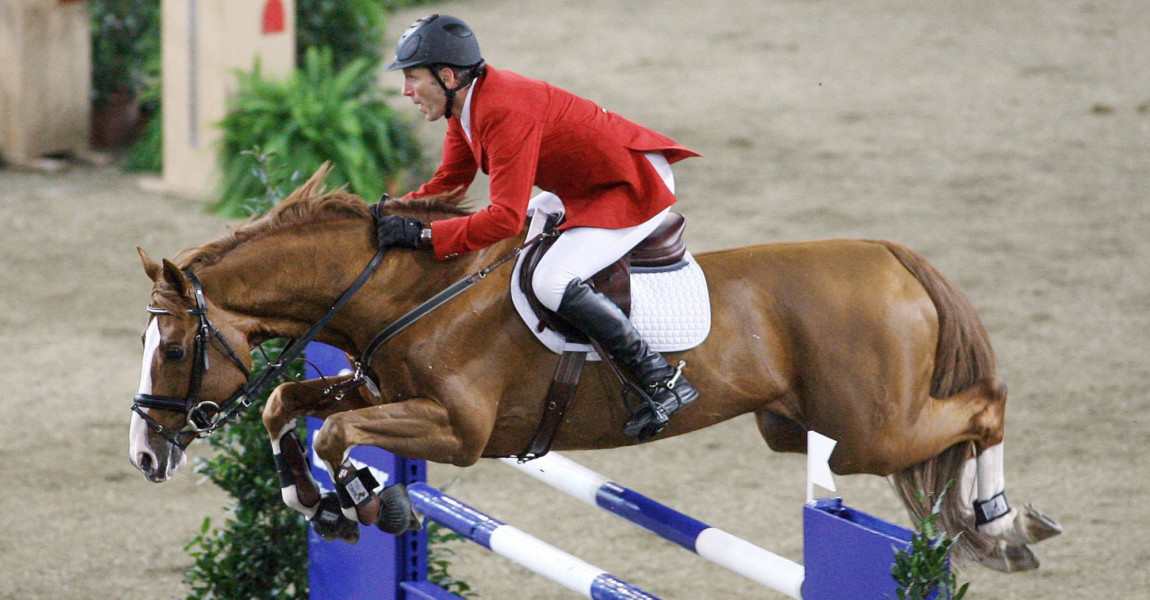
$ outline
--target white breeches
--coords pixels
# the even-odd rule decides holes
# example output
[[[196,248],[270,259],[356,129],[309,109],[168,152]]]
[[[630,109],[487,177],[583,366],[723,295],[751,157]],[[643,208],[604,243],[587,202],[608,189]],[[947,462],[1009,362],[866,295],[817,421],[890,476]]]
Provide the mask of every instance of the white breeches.
[[[669,211],[669,207],[647,221],[635,226],[618,229],[609,229],[590,227],[574,227],[563,232],[537,265],[532,282],[533,290],[541,304],[552,311],[557,310],[569,283],[574,279],[587,280],[604,268],[618,260],[648,236],[663,220]],[[670,165],[661,152],[649,152],[644,155],[660,175],[670,191],[674,193],[675,187]]]

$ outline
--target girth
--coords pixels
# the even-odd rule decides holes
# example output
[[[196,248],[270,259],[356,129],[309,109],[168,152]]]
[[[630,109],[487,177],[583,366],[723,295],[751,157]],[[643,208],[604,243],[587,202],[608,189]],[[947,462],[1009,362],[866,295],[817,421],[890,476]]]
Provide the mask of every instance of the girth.
[[[655,230],[627,254],[592,277],[588,283],[618,305],[629,318],[631,307],[631,267],[648,268],[671,266],[684,259],[686,248],[682,235],[685,227],[685,219],[682,214],[670,212]],[[582,370],[587,356],[585,352],[568,351],[562,353],[546,397],[540,423],[530,444],[518,457],[521,462],[538,458],[548,453],[567,410],[575,397]],[[587,336],[567,323],[555,313],[544,307],[535,296],[530,282],[541,259],[554,243],[557,237],[549,237],[532,247],[524,257],[518,285],[539,319],[539,329],[550,328],[574,343],[593,343]]]

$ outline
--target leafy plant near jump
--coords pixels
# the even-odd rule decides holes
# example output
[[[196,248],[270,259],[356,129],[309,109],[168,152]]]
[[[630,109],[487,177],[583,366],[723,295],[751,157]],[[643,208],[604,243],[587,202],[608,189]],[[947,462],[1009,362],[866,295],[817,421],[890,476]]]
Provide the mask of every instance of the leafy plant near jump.
[[[221,524],[214,524],[210,517],[205,519],[200,532],[184,549],[194,558],[194,565],[185,572],[185,581],[190,587],[188,600],[308,598],[308,568],[306,523],[303,516],[286,506],[281,499],[278,475],[272,457],[268,437],[258,416],[270,392],[265,392],[240,419],[207,438],[215,453],[211,458],[198,460],[196,470],[229,494],[235,501],[230,517]],[[267,358],[258,351],[253,357],[253,375],[268,368],[268,358],[274,361],[286,343],[281,339],[264,343]],[[301,378],[304,368],[301,359],[292,363],[289,375]]]
[[[426,522],[428,541],[428,569],[427,580],[441,588],[461,598],[476,599],[480,596],[465,582],[456,578],[449,573],[451,558],[456,554],[448,545],[467,541],[464,537],[437,523],[428,520]]]
[[[336,68],[332,50],[325,48],[307,50],[303,66],[284,81],[264,77],[258,66],[252,73],[239,73],[239,90],[222,125],[224,132],[219,160],[222,182],[216,211],[227,216],[244,216],[244,201],[263,192],[262,183],[252,174],[250,162],[242,153],[255,146],[275,155],[291,169],[310,174],[325,161],[331,161],[333,169],[327,180],[333,186],[348,184],[351,191],[367,198],[377,197],[381,192],[397,185],[401,175],[420,162],[420,149],[410,127],[387,106],[382,93],[375,85],[375,67],[378,63],[368,59],[355,59],[341,69]]]
[[[922,518],[908,548],[896,550],[892,574],[899,587],[896,593],[899,600],[926,600],[931,597],[949,600],[961,600],[966,593],[970,583],[963,584],[956,592],[956,577],[950,568],[950,549],[960,536],[947,537],[944,532],[938,530],[937,524],[945,491],[933,505],[931,512]]]

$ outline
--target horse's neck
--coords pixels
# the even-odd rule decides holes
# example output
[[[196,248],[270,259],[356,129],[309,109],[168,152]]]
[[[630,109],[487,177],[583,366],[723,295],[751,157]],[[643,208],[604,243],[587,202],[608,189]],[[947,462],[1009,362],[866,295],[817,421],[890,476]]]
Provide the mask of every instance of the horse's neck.
[[[359,224],[337,223],[257,240],[235,249],[217,263],[206,268],[202,276],[207,292],[214,302],[230,311],[252,317],[254,330],[248,335],[263,338],[300,336],[314,323],[324,316],[338,297],[355,281],[377,251],[370,237],[370,230]],[[427,254],[417,254],[405,249],[392,250],[371,280],[332,321],[322,338],[341,347],[362,345],[364,335],[381,328],[464,275],[492,262],[510,250],[517,242],[511,240],[441,263]]]

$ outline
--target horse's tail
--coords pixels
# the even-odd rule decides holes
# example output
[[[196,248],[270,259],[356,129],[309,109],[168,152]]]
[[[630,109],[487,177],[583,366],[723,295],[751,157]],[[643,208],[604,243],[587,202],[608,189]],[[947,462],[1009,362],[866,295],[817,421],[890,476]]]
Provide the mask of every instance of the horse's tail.
[[[964,294],[923,257],[905,246],[889,242],[881,242],[920,283],[931,298],[938,316],[938,336],[931,385],[931,397],[944,399],[962,391],[980,381],[995,377],[995,357],[986,332],[975,310]],[[963,494],[958,488],[962,483],[962,472],[966,461],[973,456],[973,442],[964,442],[951,447],[936,457],[893,474],[893,485],[914,518],[919,519],[930,513],[935,502],[942,496],[939,526],[951,535],[961,535],[954,548],[959,559],[975,559],[989,555],[996,545],[994,540],[978,532],[974,525],[973,510],[962,503]]]

